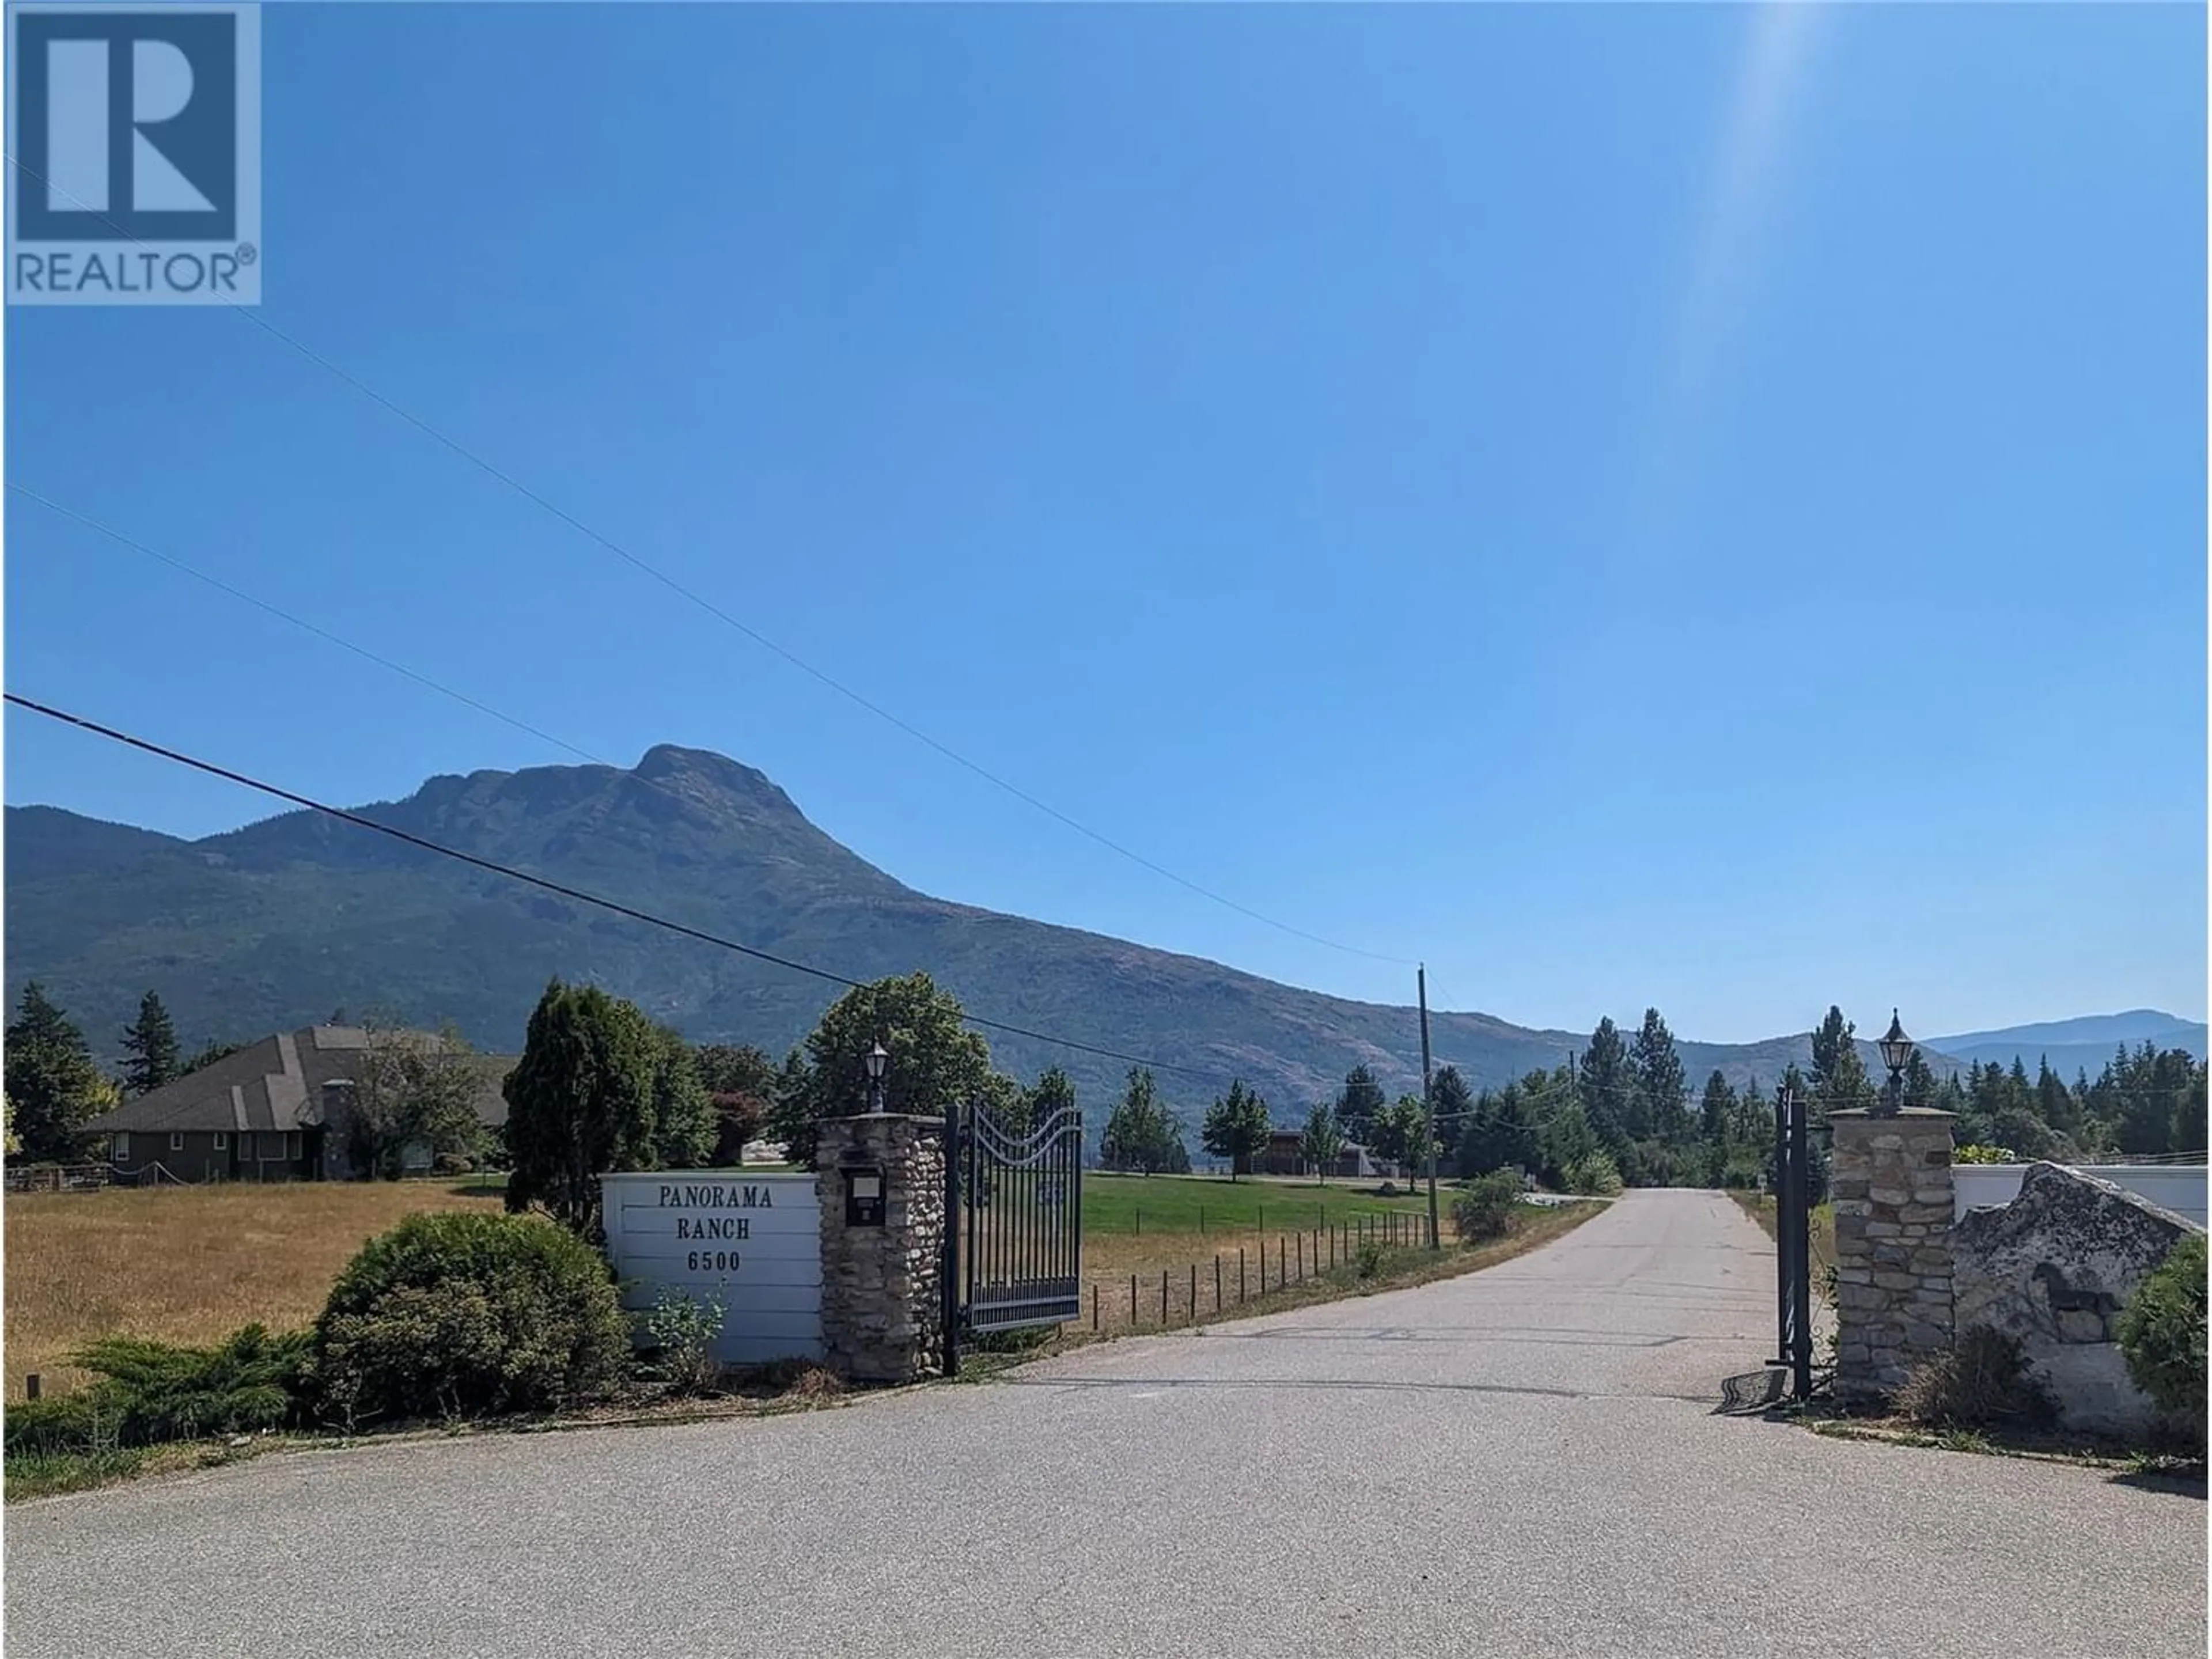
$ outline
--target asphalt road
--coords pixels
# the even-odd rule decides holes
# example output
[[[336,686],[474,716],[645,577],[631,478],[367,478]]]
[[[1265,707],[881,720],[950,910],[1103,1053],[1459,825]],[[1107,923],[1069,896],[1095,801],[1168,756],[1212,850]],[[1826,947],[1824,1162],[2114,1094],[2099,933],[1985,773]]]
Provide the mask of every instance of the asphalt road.
[[[1635,1192],[1561,1242],[1482,1275],[1221,1328],[1081,1351],[991,1383],[907,1392],[825,1413],[675,1427],[472,1439],[296,1455],[12,1509],[6,1515],[5,1634],[10,1657],[685,1655],[1104,1656],[1504,1655],[1764,1656],[2203,1656],[2205,1651],[2206,1508],[2075,1468],[1826,1440],[1784,1425],[1713,1415],[1720,1377],[1756,1367],[1771,1340],[1771,1257],[1762,1234],[1719,1195]]]

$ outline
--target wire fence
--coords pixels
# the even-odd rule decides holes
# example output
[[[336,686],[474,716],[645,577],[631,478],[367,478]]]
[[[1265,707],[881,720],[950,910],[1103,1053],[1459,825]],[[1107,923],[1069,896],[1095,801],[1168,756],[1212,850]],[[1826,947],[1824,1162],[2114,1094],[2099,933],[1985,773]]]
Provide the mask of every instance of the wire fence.
[[[1085,1277],[1083,1313],[1067,1327],[1098,1334],[1187,1327],[1237,1309],[1277,1298],[1311,1282],[1361,1270],[1364,1254],[1370,1272],[1392,1252],[1426,1249],[1431,1241],[1425,1216],[1385,1212],[1316,1223],[1313,1227],[1261,1236],[1198,1258],[1175,1263],[1152,1263],[1110,1274],[1093,1273]]]

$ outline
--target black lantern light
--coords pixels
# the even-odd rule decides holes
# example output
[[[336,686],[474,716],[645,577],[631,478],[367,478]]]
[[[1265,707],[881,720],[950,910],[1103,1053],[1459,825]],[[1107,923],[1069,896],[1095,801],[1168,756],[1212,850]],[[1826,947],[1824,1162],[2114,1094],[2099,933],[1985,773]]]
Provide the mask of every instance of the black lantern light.
[[[1882,1109],[1893,1114],[1900,1109],[1902,1101],[1902,1073],[1913,1057],[1915,1046],[1902,1028],[1897,1010],[1893,1008],[1891,1026],[1877,1045],[1882,1059],[1890,1073],[1888,1086]]]
[[[869,1081],[870,1112],[881,1113],[884,1109],[883,1082],[890,1055],[878,1040],[872,1047],[866,1058],[866,1070]]]

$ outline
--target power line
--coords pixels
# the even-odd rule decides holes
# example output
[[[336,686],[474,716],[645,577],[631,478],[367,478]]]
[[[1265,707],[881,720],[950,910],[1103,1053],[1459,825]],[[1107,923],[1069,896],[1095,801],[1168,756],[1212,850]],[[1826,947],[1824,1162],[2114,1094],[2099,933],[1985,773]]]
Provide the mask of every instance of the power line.
[[[1288,924],[1195,882],[1080,822],[942,742],[809,661],[585,522],[434,425],[410,411],[289,333],[235,301],[222,301],[224,307],[295,351],[396,417],[594,544],[809,677],[1006,793],[1128,860],[1223,907],[1293,937],[1350,955],[1401,965],[1414,965],[1410,959],[1351,945]],[[64,189],[58,191],[134,243],[143,243]],[[11,155],[6,158],[18,171],[50,190],[52,182]]]
[[[9,481],[7,488],[51,511],[325,641],[583,760],[603,766],[613,763],[577,745],[263,599],[22,484]]]
[[[380,822],[16,694],[6,692],[5,702],[122,744],[475,867],[703,943],[847,988],[861,988],[864,981],[754,947],[623,903],[447,846]],[[1151,1059],[967,1013],[964,1021],[979,1028],[1172,1073],[1218,1082],[1220,1074]]]

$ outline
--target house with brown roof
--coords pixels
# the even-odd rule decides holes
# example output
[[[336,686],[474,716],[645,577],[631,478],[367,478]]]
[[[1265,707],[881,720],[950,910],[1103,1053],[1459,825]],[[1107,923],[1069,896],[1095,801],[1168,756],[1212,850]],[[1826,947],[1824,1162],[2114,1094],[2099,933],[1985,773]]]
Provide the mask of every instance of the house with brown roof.
[[[360,1027],[319,1025],[270,1036],[90,1120],[85,1127],[106,1138],[106,1154],[118,1181],[171,1178],[189,1183],[222,1180],[278,1181],[343,1178],[349,1175],[340,1135],[331,1131],[342,1121],[368,1047],[369,1033]],[[483,1083],[476,1104],[479,1118],[490,1128],[504,1125],[507,1107],[501,1086],[514,1062],[513,1057],[477,1056]],[[410,1169],[430,1168],[430,1148],[410,1147],[403,1163]]]

